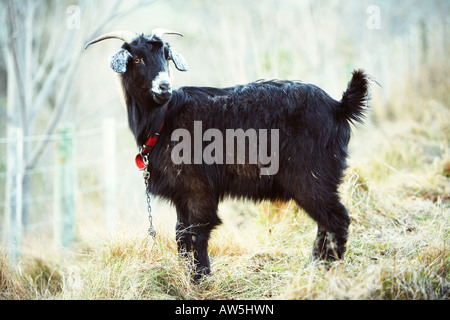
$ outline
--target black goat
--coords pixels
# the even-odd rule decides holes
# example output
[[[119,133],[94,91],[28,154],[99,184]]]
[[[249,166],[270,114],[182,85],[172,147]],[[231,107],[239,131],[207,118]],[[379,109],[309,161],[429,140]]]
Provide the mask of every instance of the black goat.
[[[208,241],[211,231],[222,222],[217,213],[219,202],[226,196],[248,198],[254,200],[295,200],[318,225],[318,232],[313,251],[313,259],[332,261],[343,258],[350,220],[347,210],[340,202],[338,190],[346,166],[347,150],[351,132],[350,124],[355,121],[362,122],[368,97],[368,79],[362,70],[356,70],[341,101],[336,101],[321,89],[314,85],[291,81],[260,81],[228,88],[184,87],[173,91],[169,79],[169,60],[173,61],[177,69],[186,71],[186,64],[182,56],[172,50],[161,38],[163,33],[178,34],[164,29],[158,29],[148,36],[127,32],[113,32],[91,41],[86,47],[103,39],[118,38],[125,42],[120,51],[113,56],[110,66],[121,75],[127,107],[129,125],[148,162],[147,169],[151,174],[148,185],[149,191],[171,201],[176,206],[177,216],[176,237],[180,256],[192,251],[196,273],[194,278],[199,279],[211,271],[207,251]],[[239,162],[237,151],[231,154],[232,163],[222,161],[217,153],[225,143],[215,140],[217,148],[211,155],[216,161],[199,161],[198,156],[206,153],[205,146],[195,141],[200,150],[179,148],[181,133],[187,133],[192,136],[209,132],[225,134],[230,129],[246,131],[251,130],[270,130],[271,145],[267,153],[279,162],[275,172],[262,172],[268,161],[250,161],[250,154],[245,155],[245,162]],[[179,151],[185,161],[174,161],[174,149]],[[151,146],[145,147],[150,137],[154,138],[155,133],[159,134],[159,141],[154,140]],[[252,135],[248,134],[243,138],[250,140]],[[236,147],[234,139],[230,146]]]

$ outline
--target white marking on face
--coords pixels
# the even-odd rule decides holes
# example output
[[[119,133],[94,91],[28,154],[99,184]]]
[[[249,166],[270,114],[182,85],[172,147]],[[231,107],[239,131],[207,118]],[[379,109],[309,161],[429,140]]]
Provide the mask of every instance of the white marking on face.
[[[168,72],[164,71],[161,71],[152,82],[152,91],[157,94],[162,94],[163,92],[162,88],[161,90],[161,85],[163,84],[167,84],[169,85],[169,89],[167,90],[170,94],[172,91],[172,89],[170,83],[170,78]]]

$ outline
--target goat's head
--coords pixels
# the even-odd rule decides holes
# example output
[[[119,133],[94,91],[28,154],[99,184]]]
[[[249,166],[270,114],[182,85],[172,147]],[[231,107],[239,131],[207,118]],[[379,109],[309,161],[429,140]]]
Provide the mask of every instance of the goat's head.
[[[152,31],[151,35],[147,36],[127,31],[118,31],[105,34],[89,42],[86,47],[106,39],[119,39],[124,41],[122,48],[115,54],[111,57],[110,64],[111,68],[122,76],[124,89],[135,98],[142,101],[148,101],[149,96],[157,105],[163,105],[171,98],[172,92],[172,88],[169,76],[169,61],[172,61],[177,69],[181,71],[187,71],[187,66],[183,57],[178,53],[171,49],[168,43],[161,40],[164,34],[182,35],[179,33],[165,29],[159,28]]]

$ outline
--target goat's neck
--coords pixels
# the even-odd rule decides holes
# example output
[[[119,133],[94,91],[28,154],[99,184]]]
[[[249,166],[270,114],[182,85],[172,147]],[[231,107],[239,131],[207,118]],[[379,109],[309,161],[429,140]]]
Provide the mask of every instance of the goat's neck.
[[[147,140],[150,135],[154,135],[160,128],[164,120],[166,111],[167,105],[161,106],[155,105],[152,100],[144,105],[131,98],[132,99],[127,99],[127,109],[129,126],[135,137],[137,145],[141,146],[146,143]]]

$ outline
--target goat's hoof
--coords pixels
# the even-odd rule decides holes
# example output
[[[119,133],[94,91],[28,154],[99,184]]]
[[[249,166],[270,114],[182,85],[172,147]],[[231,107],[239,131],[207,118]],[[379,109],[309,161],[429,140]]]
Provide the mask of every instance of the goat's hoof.
[[[210,275],[210,271],[209,268],[204,268],[194,274],[193,279],[193,283],[195,284],[199,284],[203,281]]]
[[[311,266],[315,267],[319,269],[327,270],[329,269],[332,262],[326,260],[314,258],[312,255],[305,264],[304,268]]]

